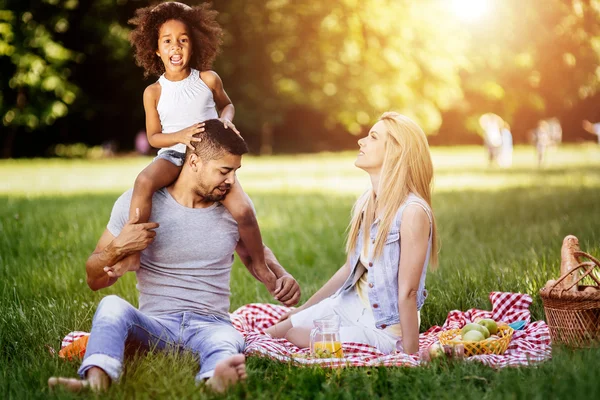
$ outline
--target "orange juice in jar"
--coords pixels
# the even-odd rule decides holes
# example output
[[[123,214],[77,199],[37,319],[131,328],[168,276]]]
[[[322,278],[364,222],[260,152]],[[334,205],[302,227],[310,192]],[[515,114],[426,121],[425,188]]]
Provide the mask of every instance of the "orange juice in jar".
[[[310,344],[311,356],[319,358],[343,358],[343,353],[339,330],[340,324],[340,318],[336,315],[332,315],[327,317],[313,321],[314,327],[311,332],[310,339]]]
[[[320,342],[315,342],[313,348],[314,349],[313,353],[323,356],[328,356],[336,358],[343,358],[343,352],[341,342],[337,341],[322,341]]]

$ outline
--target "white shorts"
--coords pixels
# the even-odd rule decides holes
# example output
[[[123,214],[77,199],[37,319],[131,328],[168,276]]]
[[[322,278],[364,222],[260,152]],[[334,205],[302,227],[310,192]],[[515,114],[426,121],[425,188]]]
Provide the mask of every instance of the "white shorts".
[[[375,347],[384,354],[389,354],[396,350],[396,343],[401,339],[383,330],[376,328],[373,314],[371,309],[364,306],[355,290],[351,290],[336,297],[329,297],[303,311],[297,313],[291,316],[291,322],[293,327],[302,327],[312,329],[314,326],[313,321],[334,314],[339,316],[341,321],[340,334],[340,338],[342,342],[348,342],[365,343]]]

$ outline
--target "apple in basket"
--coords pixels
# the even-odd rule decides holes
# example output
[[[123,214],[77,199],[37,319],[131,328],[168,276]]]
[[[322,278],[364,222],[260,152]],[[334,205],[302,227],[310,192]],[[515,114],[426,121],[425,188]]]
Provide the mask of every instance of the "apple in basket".
[[[462,335],[464,341],[478,342],[486,339],[484,335],[484,334],[477,330],[471,330]]]
[[[489,331],[490,335],[495,335],[498,331],[498,326],[496,322],[492,319],[482,319],[477,321],[478,324],[483,326]]]
[[[483,339],[482,340],[487,338],[491,335],[490,334],[489,330],[484,326],[477,323],[469,323],[462,328],[460,333],[463,338],[463,340],[469,340],[465,338],[465,336],[468,332],[475,331],[479,332],[483,337]]]

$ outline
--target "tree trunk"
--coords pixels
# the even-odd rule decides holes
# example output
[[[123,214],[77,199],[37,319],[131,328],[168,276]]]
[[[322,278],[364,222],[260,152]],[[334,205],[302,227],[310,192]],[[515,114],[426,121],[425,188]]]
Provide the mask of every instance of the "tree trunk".
[[[2,149],[1,158],[11,158],[13,153],[14,142],[16,135],[16,130],[13,126],[5,130],[5,134],[3,134],[3,145]]]
[[[266,122],[262,125],[261,134],[261,143],[259,155],[271,155],[273,151],[273,128],[271,123]]]

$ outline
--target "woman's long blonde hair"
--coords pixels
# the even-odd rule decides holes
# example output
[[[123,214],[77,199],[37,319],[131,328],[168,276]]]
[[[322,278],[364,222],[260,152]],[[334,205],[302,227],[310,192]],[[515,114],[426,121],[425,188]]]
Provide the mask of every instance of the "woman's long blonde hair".
[[[431,209],[431,204],[433,177],[433,166],[428,143],[424,132],[415,122],[403,115],[393,112],[386,112],[378,119],[384,122],[388,134],[385,146],[385,153],[379,183],[379,193],[377,197],[373,189],[368,191],[358,199],[353,208],[353,216],[350,223],[348,239],[346,249],[349,256],[356,247],[361,226],[367,227],[364,237],[363,248],[368,248],[370,239],[368,230],[378,214],[380,220],[374,246],[373,257],[376,258],[380,256],[393,221],[399,208],[411,192],[425,200]],[[437,234],[435,218],[432,211],[432,244],[430,260],[432,266],[437,267]]]

